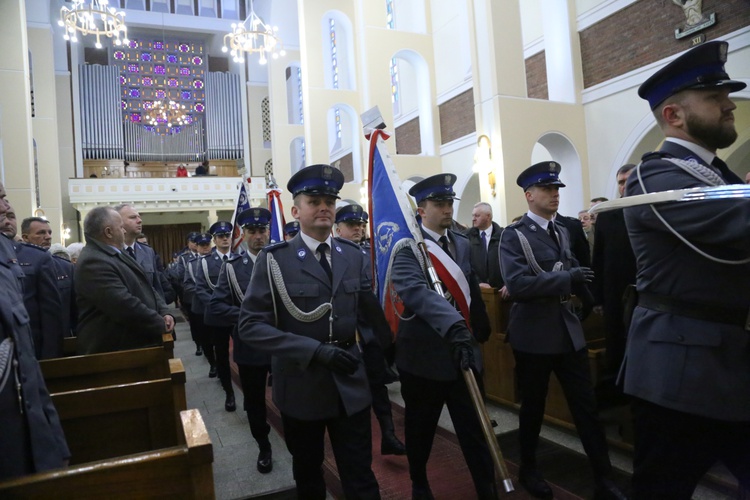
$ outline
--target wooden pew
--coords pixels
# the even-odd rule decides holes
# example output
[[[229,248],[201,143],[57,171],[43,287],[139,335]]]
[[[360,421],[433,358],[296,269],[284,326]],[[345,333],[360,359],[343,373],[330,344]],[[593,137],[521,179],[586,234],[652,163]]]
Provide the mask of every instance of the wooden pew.
[[[77,356],[77,337],[66,337],[63,341],[63,357],[73,356]],[[167,352],[167,358],[174,358],[174,340],[171,334],[165,332],[162,336],[164,350]]]
[[[175,445],[178,438],[172,383],[170,377],[120,385],[92,388],[51,394],[52,401],[56,408],[72,455],[71,464],[77,464],[159,449]]]
[[[80,499],[153,499],[174,498],[199,500],[215,498],[212,470],[213,452],[209,435],[199,412],[196,409],[180,412],[181,441],[171,446],[105,460],[91,462],[0,483],[0,498],[9,499],[32,498]]]

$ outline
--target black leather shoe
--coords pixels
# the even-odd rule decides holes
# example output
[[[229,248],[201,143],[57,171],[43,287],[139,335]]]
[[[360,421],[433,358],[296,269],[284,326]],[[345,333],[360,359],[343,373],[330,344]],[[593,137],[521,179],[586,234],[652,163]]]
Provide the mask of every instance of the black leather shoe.
[[[385,365],[385,379],[383,383],[388,384],[399,381],[399,374],[395,371],[393,367],[386,362]]]
[[[195,354],[197,356],[201,356],[203,355],[203,351],[201,347],[199,346],[198,345]]]
[[[428,484],[420,485],[412,483],[412,500],[435,500],[433,495]]]
[[[398,439],[392,430],[388,431],[382,431],[381,442],[381,455],[406,455],[406,450],[404,444]]]
[[[235,397],[233,393],[230,393],[226,395],[225,404],[225,410],[228,412],[233,412],[236,410],[236,406]]]
[[[594,496],[594,500],[627,500],[628,497],[621,491],[615,482],[609,479],[601,479],[595,490]]]
[[[261,473],[265,474],[271,472],[273,468],[272,457],[272,452],[270,448],[259,451],[257,462],[257,470]]]
[[[211,366],[209,372],[208,377],[211,378],[216,378],[217,376],[217,369],[215,365],[213,366]]]
[[[530,494],[536,498],[545,499],[553,499],[553,492],[541,475],[534,469],[529,469],[521,468],[519,471],[519,482]]]

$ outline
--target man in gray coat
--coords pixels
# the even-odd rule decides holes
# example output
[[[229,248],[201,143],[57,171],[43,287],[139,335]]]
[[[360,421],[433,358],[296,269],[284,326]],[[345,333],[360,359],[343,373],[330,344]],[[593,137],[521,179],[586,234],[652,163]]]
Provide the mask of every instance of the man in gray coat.
[[[84,232],[87,242],[77,263],[75,274],[75,290],[79,310],[78,339],[77,345],[79,354],[88,354],[140,348],[162,344],[162,334],[173,329],[174,321],[162,299],[152,286],[143,270],[134,259],[123,253],[124,230],[121,216],[112,207],[102,206],[91,210],[84,220]]]
[[[736,199],[625,208],[625,218],[637,264],[638,305],[634,310],[624,362],[624,391],[632,396],[635,434],[633,493],[639,498],[689,498],[701,477],[717,461],[722,461],[746,490],[750,488],[750,341],[748,314],[750,303],[750,200]],[[744,82],[730,80],[724,68],[728,50],[727,42],[712,41],[694,48],[655,73],[639,89],[639,95],[647,100],[666,138],[659,152],[648,153],[626,182],[627,196],[668,190],[743,183],[716,154],[717,150],[729,147],[737,139],[730,93],[746,88]]]
[[[378,483],[371,469],[372,451],[370,416],[371,395],[360,348],[358,328],[368,326],[371,320],[361,314],[366,300],[377,302],[370,289],[370,281],[365,272],[365,258],[358,246],[350,242],[331,238],[336,199],[344,181],[342,171],[327,165],[314,165],[302,169],[291,178],[287,187],[294,197],[293,216],[300,221],[301,232],[294,238],[265,248],[256,261],[249,287],[241,307],[238,326],[240,339],[252,349],[272,354],[273,400],[281,412],[287,446],[293,457],[293,471],[299,499],[324,499],[327,495],[321,466],[324,458],[324,434],[328,432],[346,498],[380,499]]]

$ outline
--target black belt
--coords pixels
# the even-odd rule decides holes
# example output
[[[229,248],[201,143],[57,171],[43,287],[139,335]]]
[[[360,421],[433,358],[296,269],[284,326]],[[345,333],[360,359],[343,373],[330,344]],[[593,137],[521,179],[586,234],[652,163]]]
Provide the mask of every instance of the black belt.
[[[739,326],[750,332],[750,308],[731,307],[723,305],[688,302],[672,297],[646,292],[638,292],[638,305],[651,310],[678,315],[700,320]]]
[[[327,341],[326,343],[334,345],[343,349],[347,349],[357,343],[357,339],[356,335],[347,339],[339,340],[335,340]]]

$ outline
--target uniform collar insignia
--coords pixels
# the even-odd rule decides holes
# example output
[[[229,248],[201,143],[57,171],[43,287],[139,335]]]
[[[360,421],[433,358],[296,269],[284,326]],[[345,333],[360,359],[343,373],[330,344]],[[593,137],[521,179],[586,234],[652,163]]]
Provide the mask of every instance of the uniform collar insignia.
[[[247,265],[246,264],[248,263],[248,259],[246,258],[243,259],[243,264]]]
[[[536,231],[537,229],[536,225],[532,224],[529,227],[530,230],[532,231]]]
[[[298,258],[301,260],[305,258],[306,254],[306,252],[304,248],[300,248],[297,253]]]
[[[335,245],[335,248],[338,253],[342,253],[341,247],[337,245],[336,247]]]

